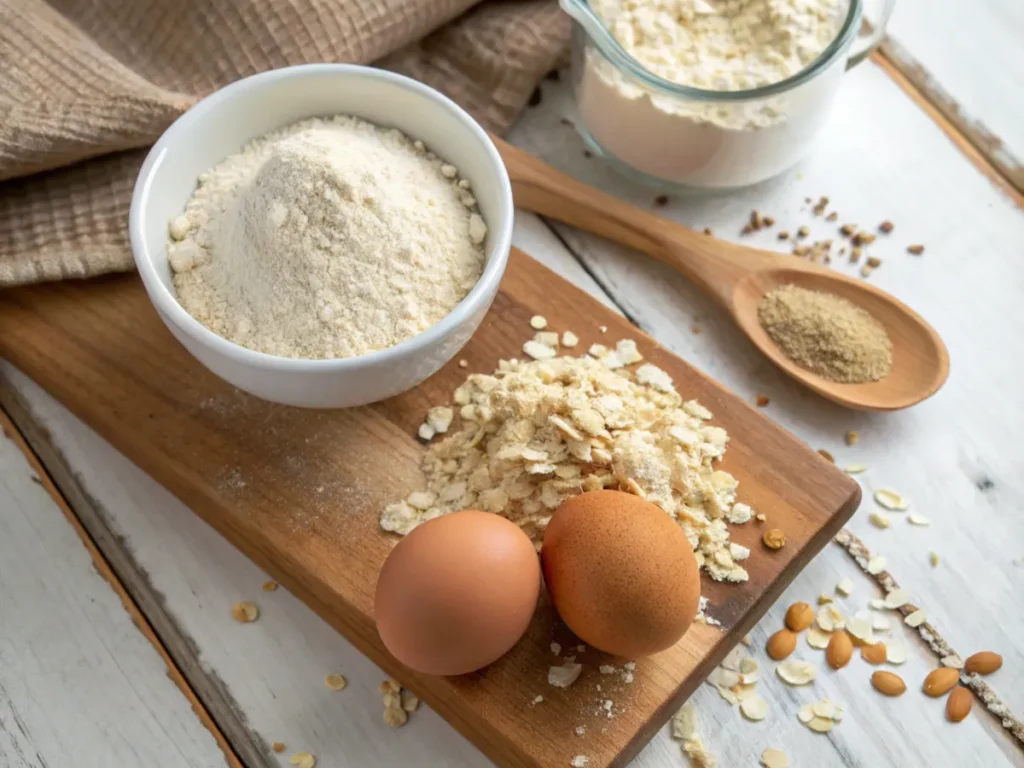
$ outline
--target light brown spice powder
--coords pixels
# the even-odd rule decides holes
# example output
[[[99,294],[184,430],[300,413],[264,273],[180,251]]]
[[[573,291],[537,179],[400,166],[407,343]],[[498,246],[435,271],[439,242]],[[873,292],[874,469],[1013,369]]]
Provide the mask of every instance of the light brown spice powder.
[[[866,311],[837,295],[804,289],[793,285],[783,285],[764,295],[758,305],[758,319],[769,335],[788,357],[802,367],[833,381],[845,383],[860,383],[879,380],[888,375],[892,367],[892,344],[883,326]]]

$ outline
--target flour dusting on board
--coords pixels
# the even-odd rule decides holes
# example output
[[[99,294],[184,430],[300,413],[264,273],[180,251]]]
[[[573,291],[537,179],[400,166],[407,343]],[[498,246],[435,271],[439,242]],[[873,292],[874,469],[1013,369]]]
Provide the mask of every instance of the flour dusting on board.
[[[751,519],[751,507],[736,501],[738,483],[733,476],[713,466],[724,455],[728,438],[726,431],[710,423],[713,414],[694,400],[684,402],[667,373],[643,360],[633,341],[624,339],[613,349],[594,344],[588,356],[501,361],[493,375],[472,374],[454,393],[453,405],[461,418],[461,427],[429,449],[423,461],[426,488],[386,507],[381,517],[381,528],[405,535],[422,522],[460,509],[477,508],[507,516],[538,542],[554,510],[569,497],[587,491],[614,489],[633,493],[659,506],[680,525],[694,550],[698,563],[717,580],[746,582],[749,573],[737,562],[750,554],[745,547],[730,547],[727,522],[742,523]]]

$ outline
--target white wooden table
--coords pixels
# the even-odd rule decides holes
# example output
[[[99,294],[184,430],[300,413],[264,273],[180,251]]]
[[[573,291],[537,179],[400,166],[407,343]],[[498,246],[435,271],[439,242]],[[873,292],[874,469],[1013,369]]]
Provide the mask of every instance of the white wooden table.
[[[753,207],[773,216],[790,232],[805,223],[821,238],[847,220],[871,229],[887,218],[896,228],[871,248],[885,262],[870,278],[929,318],[946,340],[952,359],[952,377],[938,396],[904,413],[861,415],[831,405],[780,375],[687,281],[637,254],[522,212],[516,221],[515,244],[629,317],[634,323],[746,398],[768,395],[767,413],[816,448],[828,449],[840,463],[862,462],[865,502],[849,527],[888,562],[890,570],[960,654],[996,649],[1006,661],[990,684],[1015,713],[1024,713],[1024,467],[1021,339],[1024,335],[1024,196],[1013,189],[1015,158],[1024,154],[1019,86],[1024,69],[1024,10],[1016,0],[977,0],[969,13],[959,0],[901,0],[893,21],[892,60],[870,61],[848,75],[828,128],[811,157],[784,179],[724,198],[668,201],[659,214],[735,239]],[[419,710],[400,731],[382,723],[378,670],[286,591],[262,592],[264,574],[161,488],[9,364],[0,361],[0,403],[8,439],[0,440],[0,766],[277,766],[298,750],[313,753],[321,766],[487,765],[485,758],[431,711]],[[805,689],[788,688],[768,672],[763,646],[790,602],[829,593],[843,576],[855,583],[846,611],[863,608],[879,590],[840,547],[831,544],[800,576],[754,632],[752,653],[766,665],[759,691],[770,701],[769,718],[749,724],[707,685],[694,694],[705,742],[723,766],[755,765],[765,747],[782,748],[795,766],[1024,765],[1024,755],[981,706],[956,727],[943,720],[942,703],[922,697],[917,688],[936,658],[905,627],[897,626],[911,657],[899,670],[911,689],[900,699],[882,699],[868,684],[870,669],[859,660]],[[647,208],[657,194],[623,181],[584,155],[582,143],[562,118],[574,119],[565,77],[543,83],[543,100],[525,114],[509,138],[558,167]],[[887,531],[869,525],[873,489],[898,489],[933,525],[909,526],[898,512]],[[826,697],[846,703],[846,718],[827,736],[811,733],[794,717],[800,705]],[[687,761],[664,729],[634,762],[638,766],[686,765]],[[261,605],[260,621],[244,626],[231,619],[230,606],[246,598]],[[828,195],[841,220],[833,224],[812,217],[805,199]],[[333,693],[322,684],[329,672],[345,674],[349,688]],[[1001,149],[986,143],[980,127],[1005,139]],[[822,664],[822,656],[802,643],[798,654]],[[776,248],[774,231],[748,241]],[[909,243],[926,244],[921,258],[905,253]],[[962,122],[942,120],[953,102]],[[849,429],[861,435],[853,448],[843,443]],[[908,82],[928,85],[923,94],[905,90]]]

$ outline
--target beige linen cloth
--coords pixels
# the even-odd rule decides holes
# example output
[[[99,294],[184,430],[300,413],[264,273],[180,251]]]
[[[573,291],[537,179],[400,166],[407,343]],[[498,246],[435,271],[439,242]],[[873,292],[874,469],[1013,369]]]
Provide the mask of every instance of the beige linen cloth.
[[[416,78],[444,91],[493,131],[506,129],[541,77],[558,62],[568,37],[568,23],[552,0],[148,0],[0,0],[0,287],[49,280],[86,277],[133,268],[126,228],[132,186],[146,150],[170,123],[199,98],[217,88],[252,73],[294,64],[316,62],[376,63]]]

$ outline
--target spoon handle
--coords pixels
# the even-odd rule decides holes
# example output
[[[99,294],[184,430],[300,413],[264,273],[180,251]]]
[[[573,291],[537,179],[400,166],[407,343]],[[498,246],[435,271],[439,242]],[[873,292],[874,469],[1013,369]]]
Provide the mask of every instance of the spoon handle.
[[[731,245],[659,217],[592,187],[556,170],[539,159],[497,138],[492,138],[506,166],[513,188],[516,205],[647,254],[677,270],[727,307],[731,306],[732,293],[737,282],[749,273],[758,260],[756,251]],[[746,250],[754,257],[743,262]]]

